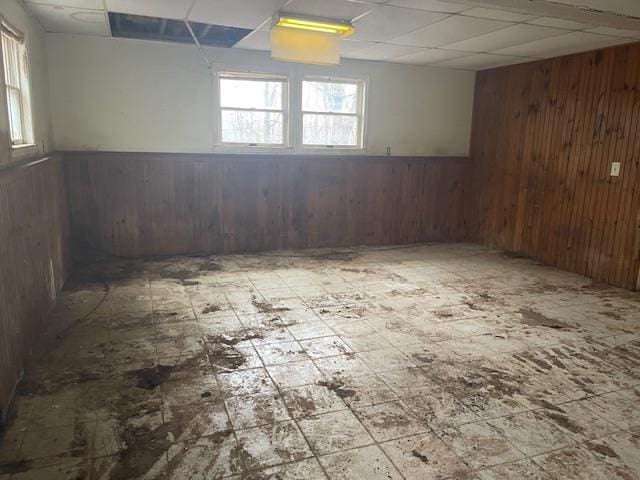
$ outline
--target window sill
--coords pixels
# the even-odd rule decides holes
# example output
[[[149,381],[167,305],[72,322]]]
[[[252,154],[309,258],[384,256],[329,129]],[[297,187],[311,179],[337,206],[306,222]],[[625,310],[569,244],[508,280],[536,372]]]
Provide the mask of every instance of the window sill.
[[[19,158],[36,153],[38,153],[38,149],[37,145],[33,144],[22,144],[18,145],[12,145],[11,155],[13,159]]]
[[[215,145],[215,148],[228,149],[267,149],[282,150],[291,149],[292,147],[288,145],[261,144],[238,143],[221,143]]]
[[[325,156],[348,155],[358,156],[359,155],[368,155],[368,149],[356,147],[325,148],[321,147],[317,148],[308,147],[278,146],[280,147],[268,146],[250,146],[238,145],[234,146],[224,145],[217,145],[213,148],[212,153],[217,154],[245,154],[268,155],[312,155]]]
[[[303,145],[301,148],[305,151],[361,151],[365,151],[366,149],[360,146],[332,146],[310,145]]]

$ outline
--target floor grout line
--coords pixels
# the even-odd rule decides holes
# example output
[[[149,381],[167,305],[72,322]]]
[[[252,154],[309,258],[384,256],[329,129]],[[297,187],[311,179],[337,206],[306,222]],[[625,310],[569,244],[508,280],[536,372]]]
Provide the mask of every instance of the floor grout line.
[[[319,295],[314,296],[298,293],[305,290],[294,291],[289,284],[295,282],[290,282],[279,272],[280,268],[270,271],[268,275],[275,274],[286,287],[286,289],[295,296],[282,298],[270,296],[265,290],[273,290],[268,293],[276,293],[277,288],[271,289],[266,288],[262,285],[268,282],[267,277],[259,278],[250,278],[249,274],[252,270],[251,262],[247,262],[248,267],[233,271],[242,273],[247,283],[251,286],[248,290],[243,288],[225,290],[225,287],[218,287],[212,284],[207,284],[202,287],[203,291],[214,289],[220,289],[225,299],[231,307],[233,314],[233,318],[237,320],[243,328],[247,328],[242,319],[249,319],[251,315],[259,316],[261,314],[240,313],[237,308],[244,310],[240,301],[243,296],[250,299],[252,294],[262,301],[286,305],[286,298],[296,298],[302,305],[306,305],[304,312],[313,312],[314,320],[323,325],[336,335],[335,337],[344,341],[343,337],[349,338],[355,335],[341,335],[334,325],[328,324],[317,311],[326,308],[330,310],[337,309],[343,309],[347,312],[357,310],[362,305],[366,305],[367,285],[349,282],[350,274],[345,275],[336,285],[344,284],[343,289],[339,286],[333,287]],[[592,364],[592,360],[597,361],[602,353],[609,352],[614,355],[617,348],[617,340],[595,344],[589,340],[589,336],[599,333],[598,339],[603,339],[620,336],[624,333],[608,330],[605,334],[605,329],[612,328],[601,319],[594,316],[589,318],[594,322],[589,324],[588,331],[578,336],[574,336],[578,343],[569,344],[559,337],[556,343],[536,345],[521,351],[511,352],[497,351],[485,346],[481,347],[491,353],[486,356],[474,356],[466,358],[462,361],[457,363],[461,367],[473,372],[477,371],[473,364],[481,364],[486,361],[488,365],[494,365],[498,362],[505,362],[514,355],[526,352],[530,352],[536,355],[559,348],[566,349],[573,362],[566,368],[580,376],[585,376],[586,366]],[[391,458],[381,446],[384,443],[422,435],[422,433],[408,435],[382,441],[377,441],[360,417],[356,412],[375,406],[393,403],[399,403],[408,412],[418,417],[427,430],[437,437],[456,458],[462,459],[456,452],[438,433],[439,429],[433,427],[428,421],[422,420],[422,418],[411,405],[407,404],[406,401],[419,395],[411,396],[396,394],[397,386],[390,384],[388,379],[383,375],[387,372],[395,372],[413,368],[422,372],[429,377],[430,364],[418,364],[413,367],[409,366],[382,371],[373,368],[370,373],[359,375],[355,377],[372,377],[383,383],[388,390],[399,398],[392,400],[375,403],[360,407],[356,407],[341,400],[345,405],[344,409],[325,411],[320,415],[335,412],[348,411],[352,414],[367,433],[374,443],[367,445],[375,445],[381,450],[384,457],[403,475],[402,471],[399,466],[395,464]],[[599,398],[605,395],[621,392],[637,392],[640,382],[632,381],[632,377],[626,374],[625,370],[619,365],[606,362],[607,373],[599,371],[594,372],[598,393],[583,396],[579,398],[567,397],[567,399],[560,402],[551,403],[558,406],[579,402],[596,417],[613,426],[615,430],[595,439],[604,438],[619,434],[629,429],[622,429],[615,424],[611,422],[600,413],[590,408],[589,400]],[[260,345],[251,342],[248,346],[254,353],[262,366],[254,368],[263,370],[276,390],[291,420],[285,420],[292,422],[305,439],[308,448],[325,475],[329,476],[327,471],[318,458],[326,456],[315,453],[308,438],[300,426],[299,421],[302,417],[296,417],[288,404],[284,399],[283,393],[286,393],[289,389],[281,387],[275,380],[268,367],[272,367],[260,352],[269,349],[269,345],[275,345],[282,342],[271,342]],[[224,372],[217,371],[216,366],[212,364],[207,347],[208,341],[203,329],[199,314],[196,310],[192,294],[192,290],[186,287],[182,287],[188,302],[198,333],[201,349],[207,360],[208,365],[219,392],[223,392],[219,374]],[[154,364],[156,367],[163,358],[170,358],[159,354],[159,340],[165,338],[156,334],[156,326],[173,324],[163,322],[157,323],[156,312],[166,310],[162,306],[171,304],[160,301],[160,309],[157,308],[155,291],[153,285],[154,279],[146,277],[146,287],[150,297],[151,317],[151,323],[153,330],[153,339]],[[335,335],[323,335],[311,337],[307,339],[298,339],[292,333],[289,324],[281,327],[292,337],[292,341],[301,348],[303,352],[307,353],[308,359],[303,361],[308,362],[328,380],[336,375],[324,368],[321,370],[318,366],[319,361],[326,358],[346,357],[346,355],[340,354],[318,357],[308,355],[305,342],[334,336]],[[551,428],[559,431],[571,443],[571,447],[561,447],[530,456],[521,451],[516,444],[503,435],[496,428],[491,428],[516,450],[526,456],[522,458],[531,460],[567,448],[572,448],[594,440],[590,438],[583,440],[576,439],[562,430],[547,418],[542,418],[543,422]],[[477,423],[481,423],[490,425],[497,420],[517,416],[529,415],[536,412],[545,412],[544,405],[536,408],[528,404],[522,404],[524,410],[505,413],[495,416],[478,416],[478,420],[465,423],[457,424],[453,428],[457,430],[460,426]],[[547,386],[554,389],[554,385],[551,381],[551,374],[547,375],[541,370],[526,364],[526,366],[515,364],[516,369],[511,371],[510,375],[517,379],[528,371],[534,372],[533,377],[538,383],[546,382],[548,377],[550,381]],[[347,313],[344,319],[347,322],[360,323],[367,326],[377,333],[388,330],[395,331],[401,327],[385,328],[390,325],[387,321],[384,325],[374,322],[371,326],[367,322],[366,317],[354,318],[349,318]],[[358,264],[363,268],[379,269],[397,276],[394,270],[401,271],[395,266],[404,268],[401,263],[386,265],[377,261],[370,261]],[[241,443],[237,434],[238,430],[233,423],[223,393],[221,397],[225,415],[237,446]],[[460,396],[460,391],[452,386],[448,390],[445,382],[440,383],[434,382],[434,388],[438,388],[455,398],[463,404],[462,399],[466,399],[468,395]],[[472,341],[473,338],[501,332],[495,328],[501,324],[497,323],[487,323],[487,327],[494,330],[483,334],[473,334],[456,337],[456,341]],[[433,322],[432,325],[440,325],[446,329],[447,324],[454,328],[453,322],[470,322],[480,321],[486,317],[475,316],[465,317],[449,321]],[[121,358],[119,363],[112,363],[115,359],[110,355],[104,354],[101,363],[107,368],[116,365],[118,370],[122,369],[125,364]],[[120,329],[110,328],[114,317],[122,313],[118,307],[118,312],[109,317],[107,332],[107,342],[112,342],[113,332]],[[428,348],[432,347],[445,348],[441,344],[447,341],[437,341],[421,338],[419,343],[424,345]],[[558,299],[557,308],[567,311],[574,311],[580,316],[578,305],[574,306],[563,304]],[[414,344],[398,344],[394,343],[386,349],[392,349],[400,354],[404,355],[403,347]],[[165,397],[161,390],[161,404],[160,413],[164,424],[165,421]],[[538,305],[548,304],[551,298],[556,298],[551,295],[541,296]],[[360,359],[359,354],[385,349],[375,348],[356,352],[354,356]],[[401,320],[406,319],[407,315],[396,312],[390,314]],[[467,280],[464,276],[460,276],[455,264],[451,273],[462,278],[465,283]],[[501,313],[505,322],[517,322],[517,319],[507,319],[506,314]],[[539,391],[534,392],[523,392],[523,396],[530,398]],[[578,360],[571,352],[575,352],[588,358]],[[249,471],[244,458],[241,458],[242,466],[245,471]],[[611,390],[616,382],[628,383],[624,386],[617,385],[618,388]],[[173,300],[177,306],[181,302],[180,297],[181,293]],[[575,392],[571,391],[572,395],[584,389],[576,385]],[[166,280],[160,279],[159,284],[159,292]],[[337,268],[328,275],[340,275]],[[296,461],[279,463],[278,465],[283,465],[296,463]],[[335,298],[335,300],[322,301],[323,295],[327,298]],[[448,359],[444,358],[435,362],[447,363]],[[374,294],[378,298],[382,296],[386,299],[388,296],[380,294]],[[275,365],[286,365],[290,363],[297,363],[288,361],[282,364],[278,363]],[[253,257],[265,259],[269,257],[257,255]],[[217,322],[217,318],[211,318],[206,321]],[[499,275],[484,278],[498,279]],[[488,468],[474,469],[474,471],[492,468],[495,464]],[[339,451],[346,451],[364,447],[352,447],[354,448]],[[450,282],[446,282],[442,285],[455,285]],[[269,425],[282,422],[271,422],[263,425]],[[450,307],[436,307],[439,308],[455,308],[455,304]],[[415,363],[411,356],[405,355],[411,361]],[[111,309],[112,305],[108,304],[104,307]],[[607,391],[601,391],[603,386],[607,387]],[[165,457],[168,462],[168,453],[164,452]],[[417,283],[409,279],[408,284]],[[364,300],[357,295],[365,295]],[[347,292],[342,296],[340,290]],[[95,423],[99,421],[96,413]],[[451,291],[451,287],[447,286],[447,291]],[[552,272],[555,276],[557,273],[554,269]],[[340,261],[337,265],[345,265]],[[460,286],[460,290],[464,291],[464,287]],[[183,358],[182,354],[175,358]],[[280,287],[285,293],[285,287]],[[378,318],[376,313],[372,318]],[[469,258],[474,254],[468,253]],[[611,377],[612,371],[616,375]],[[419,271],[417,267],[412,270]],[[486,322],[481,324],[484,328]],[[24,434],[21,441],[24,442]],[[256,468],[250,471],[258,471]],[[551,306],[543,308],[554,308]],[[314,285],[309,285],[310,289]],[[335,319],[339,315],[334,315]],[[125,294],[123,299],[127,298]],[[97,437],[94,442],[98,441]]]

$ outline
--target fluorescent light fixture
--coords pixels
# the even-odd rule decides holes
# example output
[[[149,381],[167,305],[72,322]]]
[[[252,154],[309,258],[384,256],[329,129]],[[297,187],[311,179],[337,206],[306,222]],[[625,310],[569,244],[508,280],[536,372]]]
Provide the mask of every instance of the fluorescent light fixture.
[[[279,27],[297,29],[337,35],[341,37],[348,37],[354,33],[354,29],[350,22],[336,20],[322,19],[316,19],[308,17],[299,17],[285,14],[281,14],[276,17],[274,24]]]
[[[277,60],[323,65],[336,65],[340,63],[340,37],[334,34],[329,34],[315,31],[294,29],[275,26],[271,31],[271,57]]]

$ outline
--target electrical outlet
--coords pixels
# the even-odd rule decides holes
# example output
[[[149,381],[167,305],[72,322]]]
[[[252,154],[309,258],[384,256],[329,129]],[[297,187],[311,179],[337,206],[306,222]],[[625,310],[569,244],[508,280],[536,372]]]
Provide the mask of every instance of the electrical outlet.
[[[620,166],[621,166],[620,162],[612,162],[611,167],[610,175],[616,177],[620,175]]]

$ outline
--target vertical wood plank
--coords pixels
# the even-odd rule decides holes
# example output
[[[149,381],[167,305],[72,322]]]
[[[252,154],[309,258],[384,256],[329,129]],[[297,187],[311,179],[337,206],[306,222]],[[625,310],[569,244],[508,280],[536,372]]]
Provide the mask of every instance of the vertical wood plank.
[[[480,72],[476,82],[471,158],[471,179],[466,210],[471,238],[487,245],[536,257],[553,265],[622,287],[633,289],[637,286],[640,257],[640,168],[638,156],[640,119],[638,110],[640,49],[638,45],[628,45],[592,52]],[[621,177],[610,177],[609,170],[612,161],[622,161]],[[526,121],[520,119],[524,112]]]

